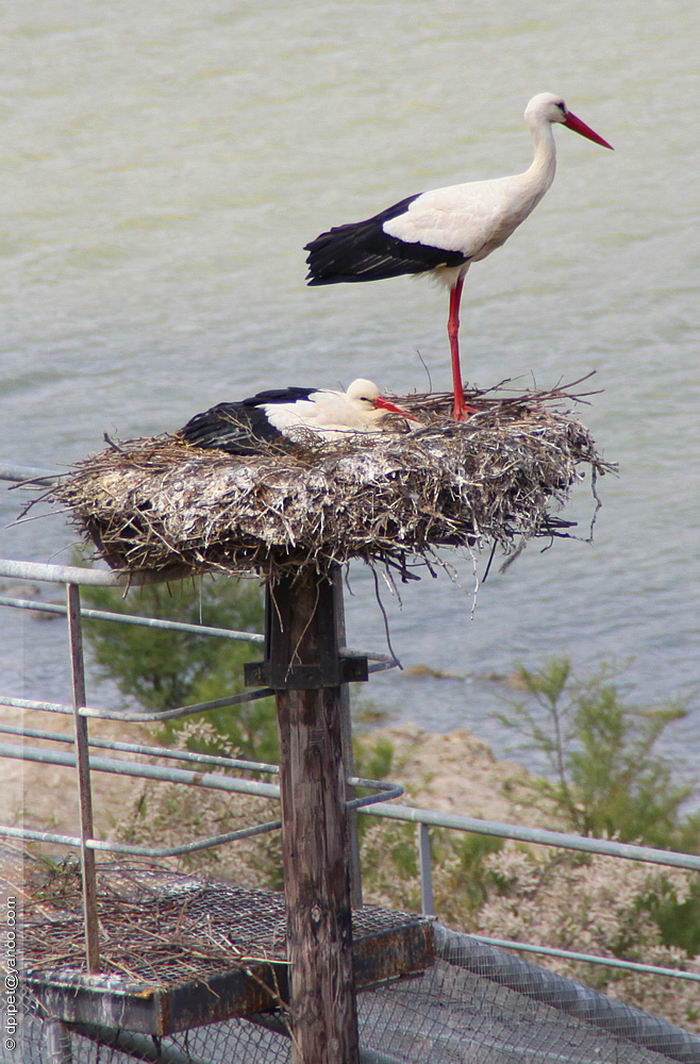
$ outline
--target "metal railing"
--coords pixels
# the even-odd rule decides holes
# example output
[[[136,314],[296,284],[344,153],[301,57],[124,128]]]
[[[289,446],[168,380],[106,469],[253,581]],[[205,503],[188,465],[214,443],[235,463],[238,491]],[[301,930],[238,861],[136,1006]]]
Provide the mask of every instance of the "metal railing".
[[[232,776],[231,771],[273,776],[279,771],[276,765],[139,743],[91,738],[79,728],[78,736],[0,722],[0,734],[75,746],[75,753],[25,744],[0,743],[0,756],[56,765],[78,767],[78,791],[89,791],[89,773],[94,771],[279,799],[278,784]],[[426,914],[434,914],[430,828],[449,829],[700,872],[700,856],[575,835],[568,833],[457,815],[388,802],[402,793],[400,785],[352,776],[348,780],[349,785],[379,792],[350,800],[347,805],[366,814],[416,825],[421,889],[421,911]],[[159,858],[180,856],[280,829],[280,819],[276,819],[175,846],[148,846],[95,839],[91,825],[78,836],[0,824],[0,835],[79,848],[94,857],[95,851]],[[264,688],[205,702],[157,712],[116,711],[78,705],[0,696],[0,704],[35,711],[73,715],[86,724],[88,719],[158,722],[272,695],[272,690]],[[59,566],[0,560],[0,576],[26,580],[66,583],[68,597],[75,597],[79,582],[92,585],[123,587],[128,579],[122,574],[73,566]],[[524,951],[700,982],[700,974],[519,942],[474,935],[475,940]],[[165,620],[147,618],[82,608],[77,602],[78,616],[113,623],[139,624],[261,644],[263,635]],[[196,770],[87,755],[88,748],[196,764]],[[0,606],[69,615],[71,606],[1,596]],[[78,683],[84,687],[84,669],[79,629],[75,621],[69,631],[69,648]],[[370,671],[391,668],[393,663],[387,655],[371,655]],[[203,764],[227,772],[201,772]],[[81,751],[86,762],[80,771]]]
[[[0,705],[27,710],[72,715],[74,726],[72,735],[0,722],[0,733],[72,745],[72,752],[22,744],[0,743],[0,757],[73,767],[77,773],[80,830],[78,835],[40,830],[24,826],[0,825],[0,836],[74,847],[81,853],[87,966],[89,973],[99,968],[97,897],[95,851],[154,858],[181,856],[282,828],[279,818],[175,846],[147,846],[95,838],[92,797],[91,772],[103,772],[258,796],[279,801],[279,785],[230,775],[232,771],[275,775],[277,766],[232,758],[216,757],[143,744],[89,738],[88,719],[114,720],[131,723],[169,720],[271,696],[274,692],[268,687],[153,713],[106,710],[87,706],[81,620],[86,616],[108,622],[124,622],[124,615],[83,609],[80,600],[80,586],[124,587],[156,582],[155,574],[131,574],[86,568],[0,559],[0,577],[63,584],[66,596],[65,605],[3,596],[0,603],[6,607],[63,614],[67,617],[72,694],[71,704],[0,695]],[[403,794],[403,788],[396,784],[351,776],[347,785],[376,793],[348,799],[347,806],[353,811]],[[210,772],[90,755],[90,747],[169,760],[196,761],[199,766],[209,764],[229,772]],[[264,639],[259,634],[158,620],[158,627],[256,643]],[[377,655],[370,666],[374,671],[394,665],[385,655]],[[153,619],[127,615],[126,623],[153,626]]]
[[[700,872],[700,856],[580,836],[574,834],[473,818],[406,806],[379,803],[365,811],[370,815],[416,824],[418,829],[418,846],[422,913],[435,914],[432,883],[432,861],[430,827],[435,827],[537,844]],[[471,939],[490,945],[571,960],[625,969],[643,973],[668,976],[700,983],[700,973],[662,967],[517,941],[470,934]]]

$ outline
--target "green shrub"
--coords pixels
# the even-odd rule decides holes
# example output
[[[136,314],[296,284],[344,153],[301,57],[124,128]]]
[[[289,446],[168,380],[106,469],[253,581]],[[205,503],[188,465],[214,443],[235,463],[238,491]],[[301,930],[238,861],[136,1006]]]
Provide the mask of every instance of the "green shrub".
[[[98,673],[114,681],[121,693],[153,711],[213,700],[243,691],[243,663],[261,657],[261,649],[249,643],[203,635],[95,620],[85,620],[85,633]],[[240,579],[203,577],[190,581],[149,585],[133,589],[125,599],[118,590],[86,587],[81,591],[84,604],[93,608],[253,632],[262,630],[264,619],[263,599],[258,584]],[[171,741],[182,729],[186,719],[206,719],[221,737],[221,744],[214,740],[195,748],[214,754],[232,746],[243,756],[253,760],[276,761],[278,749],[275,707],[271,699],[266,699],[212,710],[186,718],[173,720],[162,726],[160,736],[163,741]]]
[[[688,847],[700,824],[682,820],[681,807],[693,790],[673,783],[669,765],[654,749],[665,728],[686,716],[686,710],[677,703],[654,709],[626,706],[607,665],[587,681],[575,680],[569,660],[556,658],[535,672],[521,666],[516,676],[529,699],[512,702],[508,712],[497,715],[502,723],[523,735],[529,746],[544,752],[551,769],[551,777],[531,780],[533,796],[555,810],[575,833],[639,842],[661,848]]]

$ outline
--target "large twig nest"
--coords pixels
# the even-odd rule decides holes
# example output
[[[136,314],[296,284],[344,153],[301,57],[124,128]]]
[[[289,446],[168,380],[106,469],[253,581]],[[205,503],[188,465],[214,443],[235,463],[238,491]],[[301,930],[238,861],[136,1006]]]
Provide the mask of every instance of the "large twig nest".
[[[551,399],[573,398],[561,390],[503,399],[471,396],[481,411],[459,425],[447,419],[448,400],[445,396],[401,397],[396,402],[422,418],[425,426],[409,434],[355,435],[339,442],[280,445],[254,456],[236,457],[217,450],[201,450],[173,437],[128,441],[82,461],[56,485],[51,494],[72,510],[74,520],[112,567],[161,571],[176,566],[191,570],[257,571],[272,577],[284,567],[313,564],[320,568],[355,557],[402,566],[442,545],[482,545],[489,540],[510,547],[517,538],[552,533],[551,511],[562,506],[583,465],[594,476],[611,468],[597,453],[589,432],[578,420],[552,407]]]

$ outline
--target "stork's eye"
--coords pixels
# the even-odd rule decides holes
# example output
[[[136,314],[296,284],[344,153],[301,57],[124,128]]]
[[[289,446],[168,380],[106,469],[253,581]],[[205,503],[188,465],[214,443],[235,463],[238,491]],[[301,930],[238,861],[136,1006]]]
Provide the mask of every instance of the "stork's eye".
[[[567,112],[567,108],[563,100],[561,101],[557,101],[555,105],[560,109],[566,118]]]

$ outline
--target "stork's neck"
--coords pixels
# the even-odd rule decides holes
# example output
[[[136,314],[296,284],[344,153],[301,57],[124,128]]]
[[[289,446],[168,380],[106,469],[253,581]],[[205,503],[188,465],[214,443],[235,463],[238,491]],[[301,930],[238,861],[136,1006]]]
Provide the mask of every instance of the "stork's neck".
[[[551,123],[540,121],[529,125],[534,147],[534,156],[532,162],[525,175],[541,196],[548,190],[554,178],[556,169],[556,147]]]

